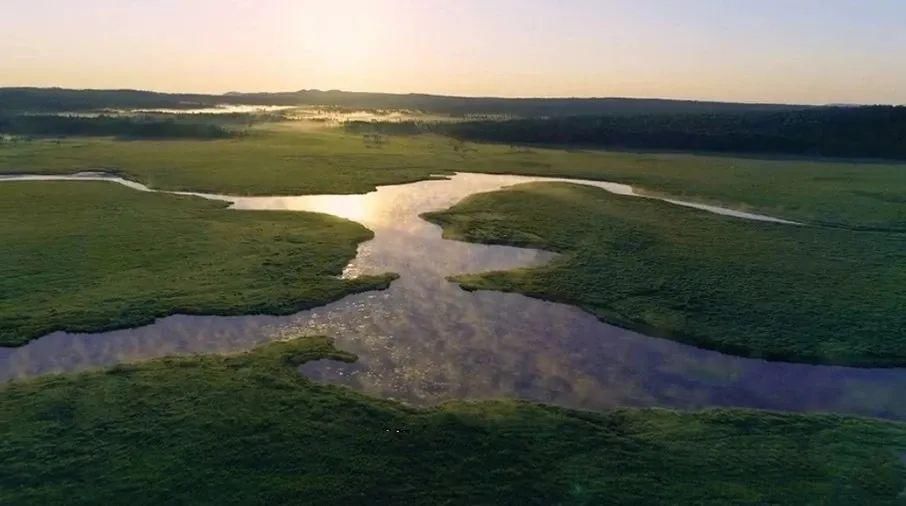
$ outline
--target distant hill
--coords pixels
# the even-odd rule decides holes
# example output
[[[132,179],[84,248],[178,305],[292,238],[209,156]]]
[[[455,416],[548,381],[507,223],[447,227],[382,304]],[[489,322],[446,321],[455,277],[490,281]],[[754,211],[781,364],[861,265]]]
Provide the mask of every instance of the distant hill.
[[[783,104],[761,104],[660,99],[612,98],[521,98],[465,97],[419,94],[403,94],[308,90],[273,93],[246,93],[232,92],[221,95],[160,93],[136,90],[79,90],[56,88],[0,88],[0,112],[32,111],[37,112],[78,111],[102,109],[161,108],[193,108],[226,104],[276,105],[312,105],[370,109],[406,109],[453,115],[475,115],[488,114],[525,117],[595,115],[733,113],[759,111],[784,111],[808,108],[810,106]]]

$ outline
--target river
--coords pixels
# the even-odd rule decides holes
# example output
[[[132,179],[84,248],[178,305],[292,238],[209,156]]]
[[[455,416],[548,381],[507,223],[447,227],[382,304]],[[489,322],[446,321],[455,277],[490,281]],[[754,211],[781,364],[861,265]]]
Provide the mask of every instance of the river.
[[[231,202],[234,209],[311,211],[329,213],[359,222],[376,232],[373,240],[361,244],[356,257],[345,269],[342,276],[393,271],[401,275],[387,290],[352,295],[321,307],[286,316],[253,315],[233,317],[172,315],[144,327],[89,334],[55,332],[16,348],[0,348],[0,378],[19,378],[55,372],[74,371],[168,355],[208,352],[237,352],[266,342],[302,334],[322,334],[334,337],[339,348],[359,355],[353,365],[323,360],[302,365],[301,372],[314,380],[348,386],[362,392],[423,406],[453,399],[517,398],[583,409],[600,409],[621,406],[658,406],[688,409],[722,406],[747,407],[791,411],[829,411],[906,420],[902,391],[906,391],[906,370],[795,364],[737,357],[648,336],[610,325],[575,307],[500,292],[467,292],[445,279],[448,275],[540,265],[556,257],[552,252],[443,240],[440,228],[419,218],[420,213],[448,208],[466,196],[524,182],[565,181],[596,186],[621,195],[637,195],[631,187],[615,183],[518,176],[459,173],[449,178],[382,187],[363,195],[321,195],[290,197],[238,197],[191,193],[203,197]],[[141,191],[153,191],[137,183],[96,172],[70,176],[6,176],[0,180],[110,180]],[[760,220],[759,226],[799,226],[784,220],[710,206],[665,199],[674,204],[687,205],[739,219]]]

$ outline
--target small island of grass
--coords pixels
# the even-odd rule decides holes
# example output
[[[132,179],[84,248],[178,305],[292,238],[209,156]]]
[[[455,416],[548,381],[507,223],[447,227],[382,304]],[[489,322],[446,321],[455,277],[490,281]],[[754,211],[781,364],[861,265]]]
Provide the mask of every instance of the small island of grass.
[[[726,217],[652,200],[614,195],[598,189],[568,184],[531,184],[473,196],[444,212],[430,213],[425,218],[442,226],[446,237],[470,241],[542,248],[564,253],[560,259],[540,268],[456,276],[455,280],[470,290],[483,289],[520,292],[535,297],[578,305],[609,322],[648,333],[735,354],[779,360],[864,366],[906,366],[906,291],[906,237],[903,233],[859,231],[762,223]]]

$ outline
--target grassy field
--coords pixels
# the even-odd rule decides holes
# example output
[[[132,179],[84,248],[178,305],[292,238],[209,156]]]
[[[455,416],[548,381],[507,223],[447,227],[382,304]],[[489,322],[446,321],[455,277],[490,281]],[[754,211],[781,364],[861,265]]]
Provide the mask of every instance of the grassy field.
[[[359,224],[321,214],[235,211],[225,209],[225,203],[192,198],[139,192],[110,183],[96,182],[0,182],[0,345],[17,345],[54,330],[93,331],[144,324],[157,317],[178,312],[210,314],[287,313],[322,304],[351,292],[386,287],[389,275],[341,281],[336,276],[356,253],[357,244],[373,235]]]
[[[542,298],[578,305],[609,322],[690,343],[741,355],[796,361],[857,365],[906,366],[906,267],[906,234],[871,232],[760,223],[724,217],[653,200],[616,196],[599,189],[567,184],[530,184],[492,193],[474,195],[445,212],[427,214],[428,219],[443,226],[446,237],[472,241],[537,247],[566,253],[549,265],[533,269],[459,276],[455,279],[468,289],[515,291]]]
[[[405,136],[383,137],[384,143],[367,142],[362,136],[289,122],[254,128],[249,135],[229,140],[120,141],[108,139],[41,140],[0,143],[0,173],[25,172],[56,173],[98,168],[111,169],[157,188],[250,194],[356,193],[371,190],[375,185],[407,182],[450,171],[471,171],[605,179],[638,185],[649,191],[758,211],[792,219],[849,227],[906,230],[906,164],[742,158],[678,154],[636,153],[525,148],[488,144],[460,144],[446,138],[431,136]]]
[[[454,403],[426,411],[365,397],[345,389],[313,384],[297,373],[294,366],[316,358],[354,359],[333,349],[328,339],[312,337],[269,345],[244,355],[173,358],[72,376],[55,376],[0,386],[0,503],[7,504],[447,504],[716,504],[903,504],[906,468],[900,457],[906,449],[906,425],[828,415],[790,415],[738,410],[719,410],[690,413],[656,410],[621,410],[597,414],[515,402]]]

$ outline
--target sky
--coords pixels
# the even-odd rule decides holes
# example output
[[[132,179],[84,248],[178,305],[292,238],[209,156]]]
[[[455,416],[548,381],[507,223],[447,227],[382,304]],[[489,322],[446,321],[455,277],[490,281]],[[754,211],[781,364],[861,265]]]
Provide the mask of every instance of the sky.
[[[317,88],[361,91],[414,92],[476,96],[624,96],[799,103],[906,103],[906,0],[249,0],[0,0],[0,86],[54,86],[78,88],[129,88],[187,92],[282,91]]]

